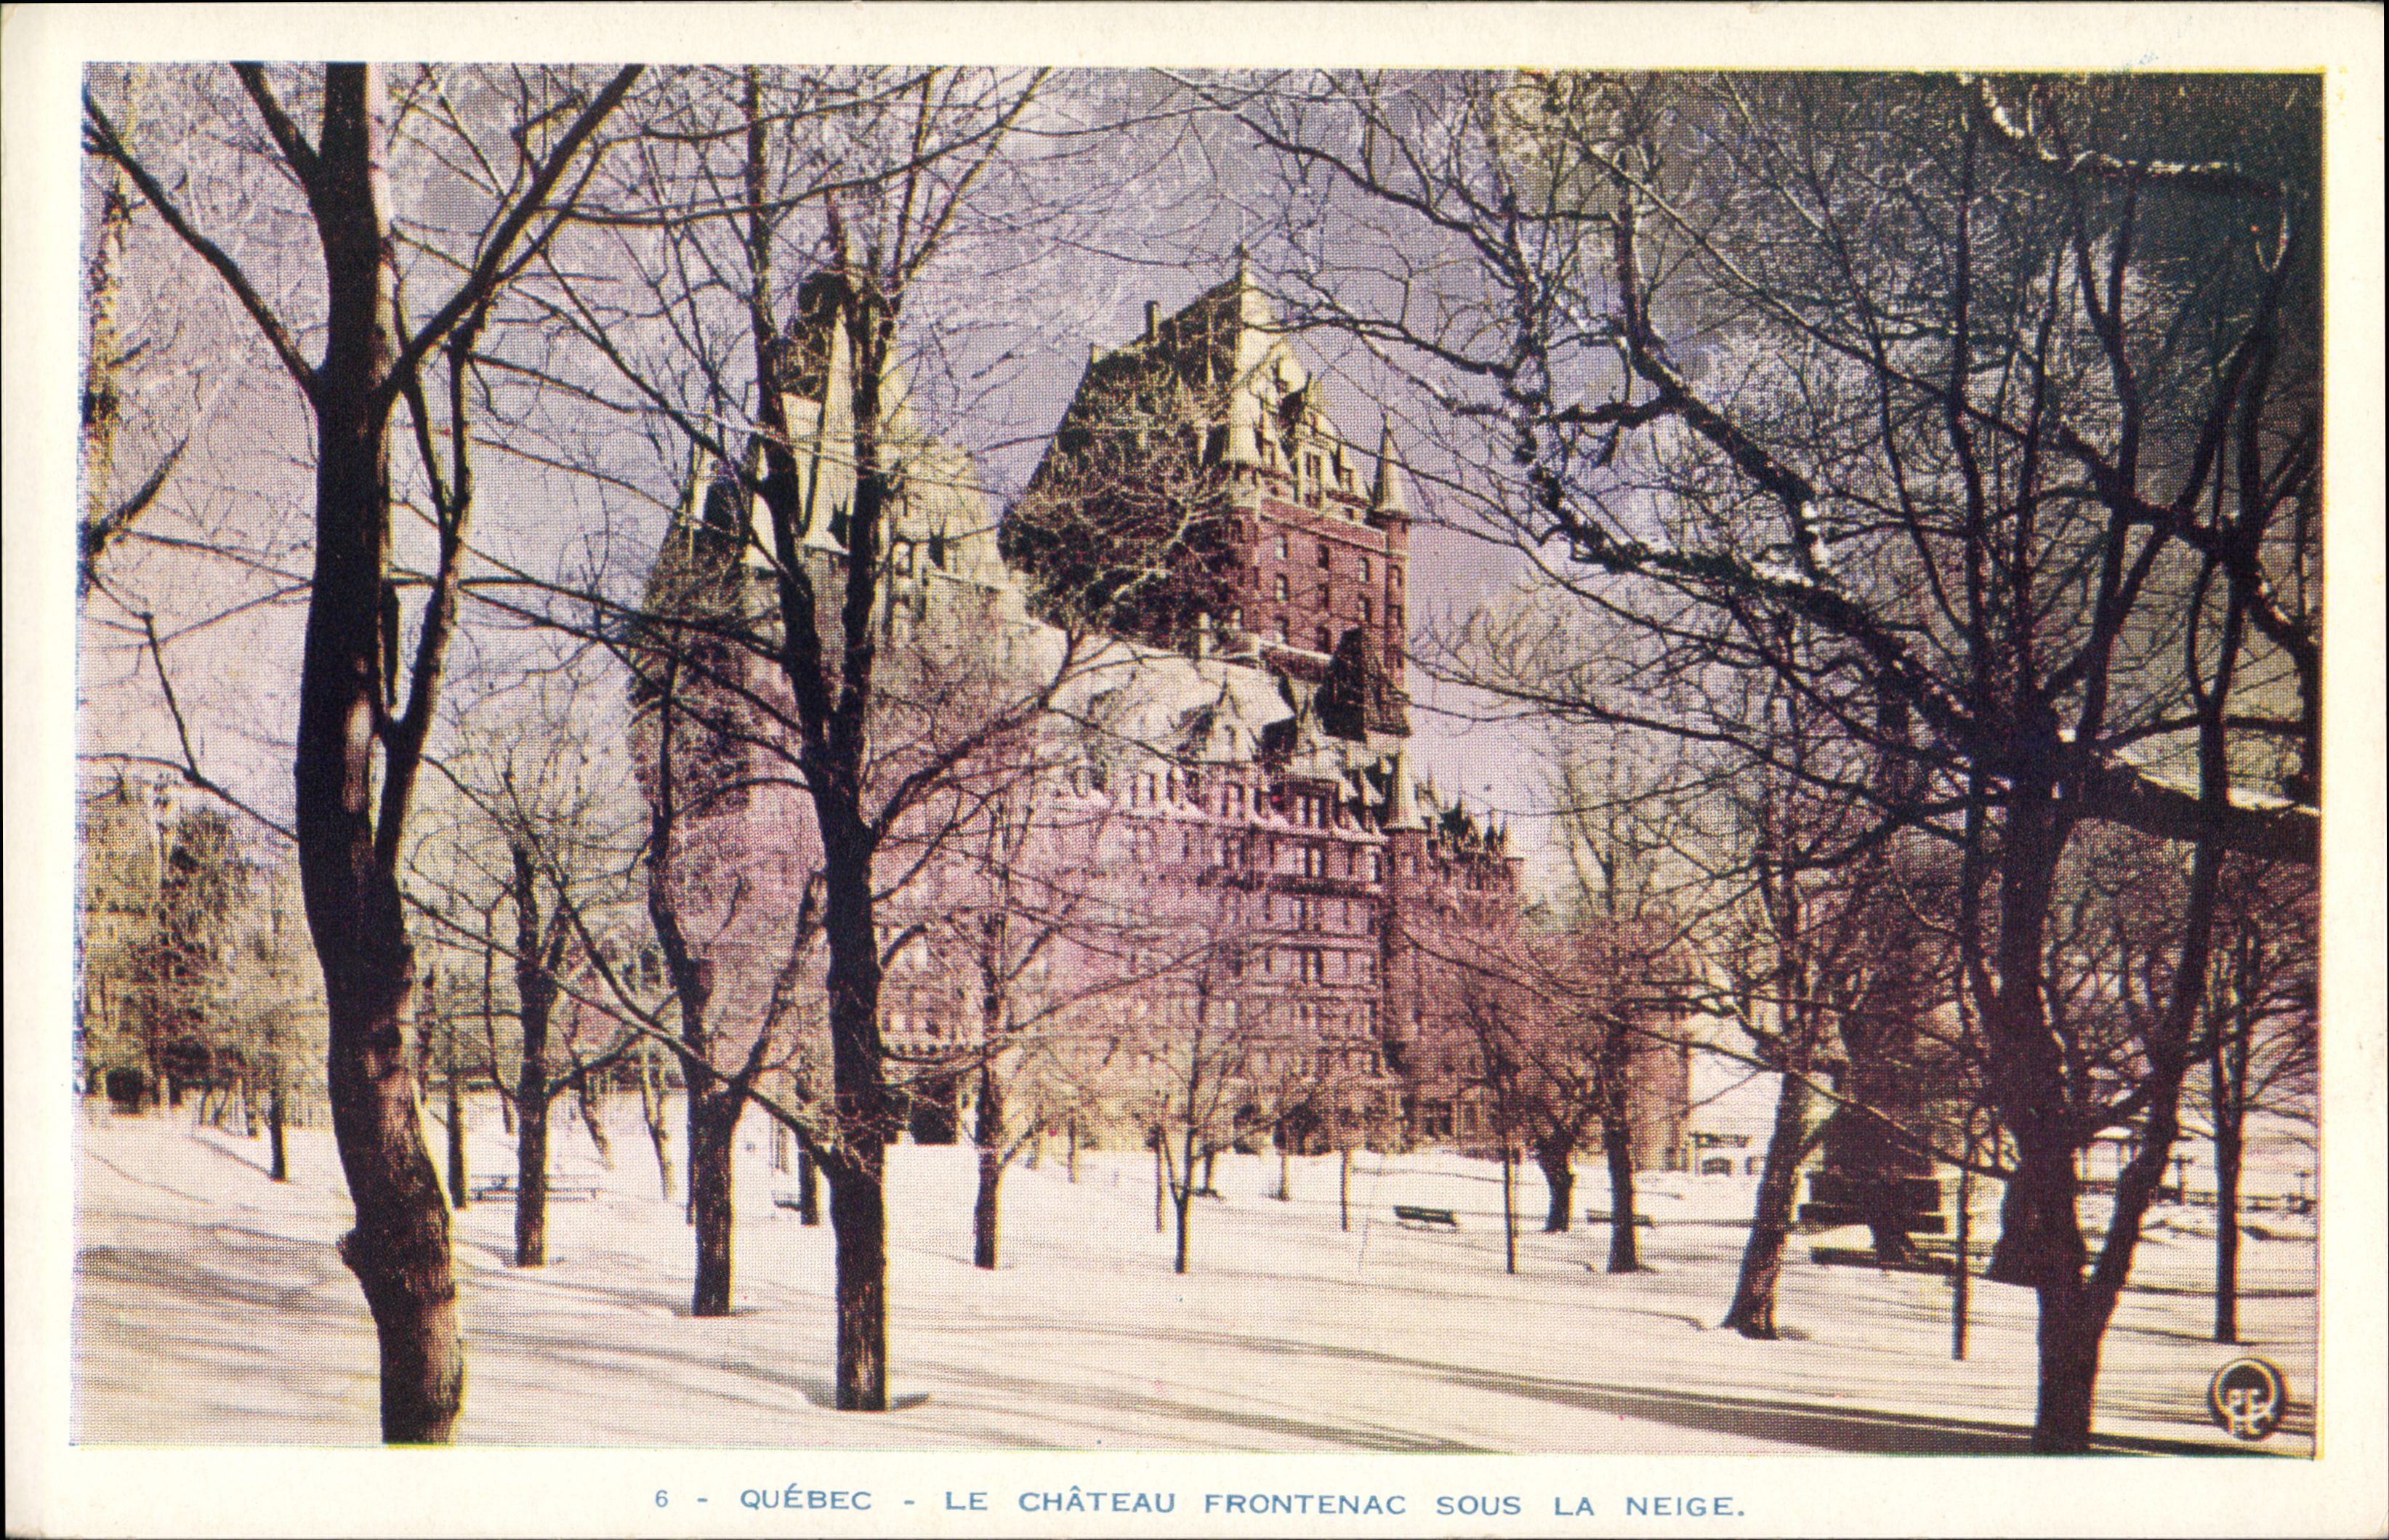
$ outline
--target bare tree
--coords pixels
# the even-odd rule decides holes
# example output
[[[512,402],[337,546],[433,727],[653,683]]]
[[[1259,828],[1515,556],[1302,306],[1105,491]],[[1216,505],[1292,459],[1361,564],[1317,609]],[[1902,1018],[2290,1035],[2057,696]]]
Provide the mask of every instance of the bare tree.
[[[2250,1115],[2269,1113],[2303,1122],[2311,1121],[2318,1063],[2316,895],[2302,872],[2234,860],[2223,874],[2221,939],[2204,1009],[2205,1108],[2216,1168],[2216,1342],[2239,1342],[2239,1259],[2244,1162]]]
[[[1215,993],[1221,961],[1198,962],[1188,991],[1156,1002],[1160,1008],[1149,1021],[1144,1050],[1152,1072],[1148,1085],[1149,1124],[1174,1222],[1173,1271],[1185,1274],[1191,1265],[1191,1214],[1194,1197],[1210,1189],[1206,1174],[1219,1154],[1233,1147],[1240,1132],[1236,1114],[1247,1094],[1253,1047],[1236,999]]]
[[[320,98],[321,128],[312,141],[283,102],[288,89],[258,65],[236,70],[287,184],[302,195],[322,249],[321,359],[305,356],[300,321],[273,310],[241,263],[187,219],[144,149],[87,94],[84,99],[85,148],[123,171],[151,210],[224,282],[260,329],[307,402],[316,427],[315,546],[294,765],[300,864],[330,1015],[329,1081],[335,1128],[358,1220],[339,1249],[365,1292],[379,1338],[383,1436],[390,1443],[446,1443],[462,1403],[465,1364],[443,1203],[415,1114],[416,1088],[404,1026],[415,974],[398,886],[404,827],[453,624],[472,493],[465,424],[476,339],[503,287],[556,227],[543,223],[639,70],[627,68],[592,92],[565,77],[526,91],[518,134],[497,122],[472,147],[487,180],[460,173],[448,199],[478,202],[488,217],[454,257],[460,276],[429,316],[417,323],[401,297],[401,230],[390,198],[384,71],[368,65],[332,65],[299,83]],[[390,575],[391,490],[388,444],[391,417],[402,400],[410,408],[438,514],[439,558],[401,706],[399,603]],[[434,358],[445,358],[448,421],[433,423],[424,376]],[[444,466],[432,444],[442,426],[450,439]]]
[[[1291,167],[1297,247],[1332,221],[1374,232],[1334,265],[1309,261],[1312,317],[1373,343],[1459,424],[1442,493],[1574,601],[1624,616],[1711,663],[1773,673],[1813,697],[1850,738],[1909,760],[1907,819],[1961,850],[1958,942],[2005,1132],[2018,1152],[1993,1271],[2038,1292],[2042,1369],[2036,1449],[2088,1448],[2099,1350],[2172,1138],[2224,850],[2311,865],[2319,707],[2318,143],[2311,82],[2217,78],[2180,91],[2139,81],[1542,76],[1276,82],[1243,100],[1215,91]],[[2117,1088],[2076,1079],[2049,1016],[2039,969],[2050,897],[2076,830],[2106,821],[2191,846],[2173,1001],[2147,1042],[2146,1075]],[[1693,699],[1593,697],[1549,677],[1481,681],[1584,718],[1707,735],[1767,760],[1766,745]],[[2074,1160],[2089,1128],[2134,1119],[2142,1139],[2095,1263],[2076,1215]],[[1794,620],[1831,646],[1785,648]]]

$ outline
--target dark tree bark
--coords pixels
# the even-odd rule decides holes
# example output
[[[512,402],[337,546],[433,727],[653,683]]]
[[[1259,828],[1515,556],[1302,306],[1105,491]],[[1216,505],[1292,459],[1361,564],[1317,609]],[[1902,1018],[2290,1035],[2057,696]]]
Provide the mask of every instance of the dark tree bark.
[[[517,928],[516,969],[520,1035],[520,1059],[515,1100],[517,1109],[515,1266],[521,1267],[544,1266],[549,1141],[553,1091],[547,1074],[548,1037],[557,986],[554,970],[565,936],[561,926],[549,927],[555,934],[544,935],[530,850],[518,840],[511,850]]]
[[[1605,1270],[1612,1273],[1628,1273],[1641,1270],[1636,1227],[1635,1187],[1630,1128],[1622,1105],[1602,1119],[1602,1136],[1611,1190],[1611,1243]]]
[[[974,1213],[974,1265],[990,1270],[997,1266],[999,1192],[1003,1173],[1002,1145],[1004,1136],[1001,1082],[990,1065],[983,1063],[980,1070],[975,1134],[977,1150],[977,1179]]]
[[[798,1154],[798,1215],[800,1225],[816,1228],[821,1222],[819,1200],[819,1166],[810,1148],[800,1145]]]
[[[1961,1168],[1957,1191],[1952,1266],[1952,1359],[1963,1362],[1968,1356],[1972,1286],[1972,1217],[1974,1145],[1970,1114],[1967,1145],[1968,1165]]]
[[[382,1434],[387,1443],[447,1443],[462,1404],[466,1365],[451,1256],[448,1210],[420,1128],[418,1064],[406,1030],[415,965],[398,882],[412,795],[442,673],[471,503],[465,397],[475,337],[536,212],[639,73],[626,69],[581,110],[494,223],[464,283],[416,334],[401,336],[396,236],[388,202],[382,77],[375,65],[325,66],[320,134],[311,146],[257,66],[236,67],[284,167],[305,196],[324,261],[321,359],[312,363],[233,258],[198,231],[87,95],[85,147],[122,167],[168,226],[225,281],[301,390],[313,414],[317,458],[313,567],[301,656],[294,767],[296,846],[310,931],[323,973],[328,1028],[326,1079],[335,1136],[357,1220],[338,1249],[358,1279],[377,1328]],[[420,365],[445,343],[449,365],[452,480],[427,460],[439,525],[439,566],[425,604],[402,712],[396,634],[385,635],[391,533],[388,438],[392,410],[402,396],[415,409],[421,444],[430,444]]]
[[[1182,1276],[1188,1271],[1190,1256],[1189,1228],[1191,1202],[1194,1194],[1194,1173],[1196,1158],[1196,1135],[1191,1125],[1185,1131],[1183,1143],[1184,1162],[1182,1178],[1172,1184],[1171,1196],[1175,1211],[1176,1229],[1173,1271]]]
[[[696,1268],[691,1312],[696,1317],[722,1317],[732,1313],[734,1213],[734,1154],[735,1131],[745,1102],[744,1089],[734,1083],[720,1083],[692,1092],[689,1101],[689,1179],[690,1207],[696,1232]]]
[[[320,140],[302,177],[309,189],[326,273],[325,349],[312,394],[316,425],[316,541],[302,656],[295,764],[297,835],[305,907],[324,977],[329,1029],[327,1079],[335,1135],[357,1217],[339,1250],[360,1280],[377,1330],[383,1437],[389,1443],[447,1443],[462,1406],[466,1363],[451,1261],[448,1214],[416,1118],[416,1073],[405,1028],[415,973],[396,878],[399,837],[414,765],[396,767],[384,778],[380,827],[374,817],[376,721],[395,681],[384,679],[380,617],[390,537],[388,428],[393,399],[395,273],[381,158],[381,78],[367,65],[326,67]],[[418,662],[417,695],[430,684]]]
[[[1502,1210],[1505,1260],[1505,1272],[1514,1275],[1516,1271],[1516,1250],[1517,1222],[1515,1194],[1516,1151],[1505,1136],[1501,1153]]]
[[[1775,1307],[1783,1254],[1792,1227],[1800,1164],[1808,1147],[1808,1114],[1811,1092],[1802,1077],[1787,1073],[1782,1078],[1754,1206],[1752,1225],[1744,1251],[1734,1299],[1721,1325],[1753,1340],[1772,1341],[1778,1337]]]
[[[1537,1141],[1534,1148],[1535,1157],[1546,1181],[1548,1201],[1544,1229],[1546,1233],[1565,1233],[1571,1229],[1575,1178],[1572,1163],[1574,1152],[1574,1142],[1555,1138],[1547,1138]]]
[[[285,1089],[277,1077],[270,1091],[267,1124],[271,1164],[270,1179],[279,1182],[287,1180],[287,1168],[286,1130],[287,1110]]]
[[[2215,1124],[2213,1140],[2217,1165],[2214,1340],[2220,1343],[2235,1343],[2240,1341],[2238,1317],[2240,1231],[2239,1215],[2244,1135],[2240,1111],[2224,1107],[2225,1095],[2217,1094],[2213,1108]],[[2244,1076],[2246,1058],[2239,1055],[2230,1068]],[[2218,1062],[2212,1066],[2220,1078],[2227,1071],[2227,1065]],[[2226,1056],[2218,1044],[2217,1061]]]
[[[461,1211],[469,1204],[469,1190],[466,1151],[464,1103],[461,1089],[460,1070],[455,1061],[453,1041],[445,1075],[447,1127],[447,1175],[451,1207]]]
[[[884,1146],[874,1140],[866,1151],[845,1150],[835,1163],[826,1163],[837,1266],[837,1343],[839,1410],[883,1411],[887,1408],[886,1282],[884,1172]]]
[[[643,1041],[638,1050],[636,1065],[640,1087],[642,1120],[648,1133],[658,1174],[660,1196],[668,1202],[673,1195],[673,1175],[670,1149],[670,1137],[666,1088],[653,1042]]]

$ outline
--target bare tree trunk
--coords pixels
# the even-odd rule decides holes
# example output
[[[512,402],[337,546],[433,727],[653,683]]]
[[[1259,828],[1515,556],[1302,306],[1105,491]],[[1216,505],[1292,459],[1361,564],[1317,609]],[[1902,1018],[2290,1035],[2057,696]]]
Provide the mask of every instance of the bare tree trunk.
[[[278,1182],[287,1181],[286,1126],[287,1113],[285,1089],[278,1076],[271,1088],[267,1122],[271,1165],[270,1178]]]
[[[547,1075],[549,1027],[556,988],[543,940],[535,871],[530,847],[517,838],[511,848],[517,935],[515,961],[520,1035],[520,1049],[516,1097],[518,1112],[515,1228],[517,1267],[542,1266],[546,1262],[545,1231],[551,1114],[554,1092]]]
[[[2033,1445],[2034,1453],[2089,1453],[2096,1387],[2106,1314],[2085,1288],[2052,1287],[2042,1290],[2037,1337],[2038,1355],[2038,1394]]]
[[[731,1314],[734,1226],[734,1153],[735,1131],[745,1099],[735,1086],[713,1085],[691,1095],[689,1190],[696,1236],[696,1266],[691,1310],[696,1317],[722,1317]]]
[[[1191,1125],[1184,1137],[1184,1178],[1174,1184],[1172,1194],[1177,1222],[1173,1271],[1181,1275],[1186,1274],[1189,1265],[1189,1223],[1191,1202],[1194,1195],[1194,1170],[1196,1159],[1195,1136]]]
[[[1080,1181],[1080,1164],[1079,1159],[1080,1144],[1080,1128],[1074,1118],[1067,1126],[1067,1180],[1074,1185]]]
[[[1351,1152],[1348,1145],[1339,1152],[1339,1228],[1345,1231],[1349,1231],[1349,1195],[1351,1163]]]
[[[798,1156],[798,1211],[800,1226],[816,1227],[821,1223],[819,1198],[820,1178],[818,1164],[810,1149],[799,1146]]]
[[[1277,1132],[1277,1143],[1280,1167],[1277,1188],[1272,1197],[1281,1202],[1290,1202],[1290,1152],[1286,1132],[1282,1126]]]
[[[1961,1167],[1957,1190],[1952,1276],[1952,1359],[1964,1362],[1968,1354],[1968,1336],[1970,1328],[1973,1178],[1972,1162],[1976,1157],[1970,1116],[1966,1157],[1970,1165]]]
[[[1166,1228],[1165,1210],[1165,1196],[1167,1190],[1164,1155],[1160,1132],[1156,1129],[1153,1147],[1154,1164],[1154,1226],[1156,1233],[1162,1233]]]
[[[2246,1081],[2249,1053],[2246,1017],[2237,1010],[2229,1030],[2218,1034],[2209,1063],[2210,1110],[2216,1166],[2215,1306],[2213,1339],[2220,1344],[2240,1342],[2238,1315],[2240,1232],[2239,1215],[2243,1160]]]
[[[884,1154],[891,1122],[878,1019],[880,974],[869,845],[851,807],[834,800],[819,783],[815,796],[824,837],[834,1108],[839,1139],[824,1155],[836,1234],[837,1405],[841,1411],[885,1411],[887,1404],[887,1355]],[[873,417],[877,405],[875,399],[857,404],[858,420]],[[876,490],[876,477],[865,477],[865,485]],[[854,529],[861,530],[864,511],[859,511]],[[866,510],[875,530],[876,508]]]
[[[1517,1235],[1514,1175],[1517,1164],[1516,1152],[1505,1137],[1501,1151],[1501,1191],[1505,1253],[1505,1272],[1514,1275],[1516,1271]]]
[[[545,1236],[550,1100],[543,1079],[535,1078],[541,1060],[533,1055],[527,1027],[522,1075],[518,1082],[517,1157],[515,1228],[516,1245],[515,1265],[519,1267],[542,1266],[546,1263]]]
[[[654,1044],[643,1041],[639,1050],[638,1069],[642,1117],[649,1136],[658,1171],[660,1196],[667,1202],[673,1195],[673,1174],[670,1152],[670,1133],[666,1092]]]
[[[842,1151],[837,1159],[827,1164],[837,1260],[837,1336],[838,1410],[884,1411],[887,1406],[886,1279],[884,1185],[884,1148],[874,1136],[863,1150]]]
[[[1778,1336],[1774,1312],[1783,1254],[1790,1232],[1796,1196],[1798,1167],[1808,1147],[1808,1087],[1798,1075],[1783,1075],[1732,1305],[1721,1325],[1753,1340],[1772,1341]]]
[[[445,1076],[447,1127],[447,1171],[450,1203],[454,1209],[464,1210],[469,1203],[468,1177],[466,1164],[465,1115],[459,1072],[454,1054],[452,1041]]]
[[[1551,1139],[1538,1141],[1534,1147],[1535,1157],[1546,1181],[1548,1200],[1544,1229],[1546,1233],[1565,1233],[1570,1229],[1574,1190],[1573,1143],[1565,1139]]]
[[[466,1364],[450,1250],[448,1213],[417,1117],[417,1076],[406,1028],[415,973],[395,871],[407,787],[385,777],[379,829],[374,817],[377,694],[385,691],[381,618],[390,531],[387,381],[396,355],[393,266],[381,155],[381,75],[373,66],[327,65],[311,195],[326,274],[324,352],[313,390],[318,456],[314,561],[302,656],[295,764],[297,835],[306,910],[323,973],[329,1030],[327,1078],[334,1129],[357,1219],[340,1252],[358,1278],[377,1326],[384,1442],[447,1443],[462,1405]]]
[[[1641,1270],[1637,1237],[1633,1159],[1629,1127],[1621,1109],[1616,1114],[1603,1117],[1603,1139],[1610,1183],[1612,1224],[1611,1244],[1605,1270],[1612,1273],[1629,1273]]]
[[[2240,1248],[2239,1191],[2241,1177],[2241,1159],[2235,1139],[2230,1145],[2218,1139],[2215,1267],[2216,1288],[2214,1339],[2218,1343],[2235,1343],[2240,1341],[2238,1322],[2238,1262]]]
[[[1003,1172],[1002,1147],[1004,1136],[1001,1085],[990,1064],[981,1064],[975,1132],[977,1153],[977,1178],[974,1212],[974,1265],[985,1270],[997,1266],[999,1196]],[[1075,1136],[1072,1161],[1075,1168]]]

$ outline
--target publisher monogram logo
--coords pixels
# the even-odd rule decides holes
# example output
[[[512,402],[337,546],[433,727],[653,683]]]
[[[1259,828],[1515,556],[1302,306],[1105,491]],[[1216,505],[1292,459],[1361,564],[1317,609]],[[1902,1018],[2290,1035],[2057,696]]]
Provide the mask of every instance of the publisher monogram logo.
[[[2246,1356],[2223,1365],[2210,1382],[2209,1404],[2215,1421],[2236,1438],[2251,1442],[2263,1440],[2277,1431],[2289,1401],[2286,1382],[2280,1369],[2268,1360]]]

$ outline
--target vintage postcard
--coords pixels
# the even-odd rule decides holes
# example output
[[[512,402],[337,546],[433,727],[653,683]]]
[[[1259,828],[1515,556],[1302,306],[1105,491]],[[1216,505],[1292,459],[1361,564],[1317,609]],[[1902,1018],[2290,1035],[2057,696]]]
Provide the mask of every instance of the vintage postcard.
[[[14,8],[7,28],[9,1533],[1108,1535],[2383,1533],[2381,12],[2361,6],[787,6]]]

